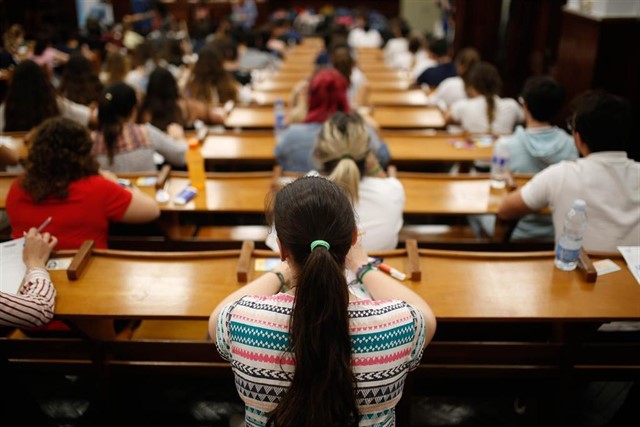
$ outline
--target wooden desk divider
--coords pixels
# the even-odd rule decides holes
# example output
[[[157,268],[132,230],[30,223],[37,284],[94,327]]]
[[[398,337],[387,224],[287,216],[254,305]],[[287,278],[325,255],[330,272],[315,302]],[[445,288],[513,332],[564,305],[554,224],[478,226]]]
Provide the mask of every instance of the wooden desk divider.
[[[171,166],[167,164],[163,166],[162,167],[158,174],[155,186],[156,190],[164,188],[165,185],[170,175],[171,170]]]
[[[597,279],[597,272],[589,256],[585,250],[582,247],[580,250],[578,264],[578,268],[583,275],[587,283],[595,283]]]
[[[411,281],[421,281],[420,256],[418,251],[417,240],[413,239],[410,239],[405,242],[405,247],[407,252],[408,262],[408,266],[409,270],[408,275]]]
[[[252,254],[254,250],[255,246],[254,241],[244,241],[242,245],[237,267],[237,278],[238,282],[244,283],[248,282],[248,278],[252,268]]]
[[[84,269],[91,255],[94,244],[94,240],[86,240],[81,246],[77,252],[67,270],[67,276],[70,281],[78,280]]]

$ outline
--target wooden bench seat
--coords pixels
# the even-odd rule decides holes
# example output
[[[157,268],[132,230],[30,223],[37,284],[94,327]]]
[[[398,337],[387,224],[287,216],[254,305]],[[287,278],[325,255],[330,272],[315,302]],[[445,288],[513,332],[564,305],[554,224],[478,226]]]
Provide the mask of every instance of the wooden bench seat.
[[[208,341],[208,322],[203,320],[144,320],[138,328],[133,332],[131,340],[164,340],[187,341]]]

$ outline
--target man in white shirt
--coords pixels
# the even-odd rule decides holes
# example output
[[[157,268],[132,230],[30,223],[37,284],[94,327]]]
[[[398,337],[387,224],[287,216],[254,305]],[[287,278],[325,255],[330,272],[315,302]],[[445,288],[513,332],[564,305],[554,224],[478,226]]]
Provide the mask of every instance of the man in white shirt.
[[[583,245],[587,251],[616,251],[617,246],[640,246],[640,164],[626,157],[631,137],[631,111],[627,102],[615,96],[602,92],[592,92],[580,99],[573,117],[573,134],[576,146],[583,158],[573,161],[564,161],[550,166],[539,173],[521,189],[510,194],[500,206],[498,216],[502,219],[515,219],[548,206],[552,209],[556,241],[562,231],[564,218],[575,199],[584,199],[587,204],[588,225],[584,237]]]

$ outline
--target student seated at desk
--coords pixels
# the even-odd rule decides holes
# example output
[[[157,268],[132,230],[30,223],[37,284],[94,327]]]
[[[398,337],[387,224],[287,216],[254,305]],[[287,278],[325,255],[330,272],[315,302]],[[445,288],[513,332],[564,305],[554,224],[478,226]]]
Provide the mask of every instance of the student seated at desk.
[[[58,249],[78,249],[85,240],[94,240],[96,248],[107,248],[109,222],[144,223],[154,220],[160,213],[155,200],[136,189],[128,189],[99,174],[99,166],[91,152],[93,144],[87,129],[72,121],[62,118],[53,118],[45,121],[38,129],[25,163],[26,173],[13,182],[7,196],[6,207],[12,227],[12,237],[17,238],[32,227],[41,223],[50,216],[52,219],[46,230],[59,237]]]
[[[632,116],[628,101],[604,92],[591,92],[579,99],[571,123],[576,147],[583,157],[575,161],[564,161],[548,167],[533,177],[525,186],[509,195],[501,204],[498,214],[502,219],[515,219],[548,206],[552,209],[556,244],[562,232],[565,214],[570,210],[575,199],[585,199],[588,222],[582,246],[588,251],[615,252],[618,246],[640,246],[640,163],[628,158],[627,152],[632,140]],[[589,383],[573,395],[579,396],[581,417],[585,425],[606,425],[622,405],[633,383],[629,382],[598,381]],[[632,322],[627,325],[638,330],[638,322]]]
[[[483,133],[506,134],[511,133],[516,125],[524,120],[524,113],[516,101],[512,99],[499,97],[502,86],[502,82],[495,66],[486,62],[480,62],[471,68],[467,83],[467,93],[469,98],[457,102],[452,105],[446,119],[450,123],[459,123],[464,130],[471,133]]]
[[[198,59],[188,78],[184,91],[186,98],[196,100],[202,102],[210,112],[208,123],[223,124],[226,117],[226,113],[222,107],[228,101],[237,102],[239,98],[240,84],[236,82],[231,73],[224,69],[223,60],[221,54],[212,47],[207,46],[201,49],[198,53]]]
[[[451,57],[450,50],[447,41],[443,39],[431,41],[429,45],[430,57],[438,64],[424,70],[416,79],[416,82],[419,86],[424,84],[431,87],[436,87],[447,78],[456,76],[456,69]]]
[[[35,127],[48,118],[58,116],[66,117],[86,126],[95,121],[93,110],[86,106],[72,102],[65,98],[57,95],[44,70],[33,61],[25,60],[16,67],[4,103],[0,105],[0,131],[28,131]]]
[[[145,96],[140,109],[139,118],[141,123],[149,123],[162,131],[169,132],[173,123],[185,128],[193,128],[194,121],[201,120],[206,123],[216,123],[210,118],[218,113],[210,111],[205,104],[197,100],[183,97],[173,74],[167,68],[157,67],[150,75]]]
[[[405,203],[405,193],[402,184],[395,177],[388,177],[370,148],[370,139],[364,120],[355,113],[336,112],[324,124],[318,136],[313,152],[316,169],[346,190],[354,206],[362,244],[367,251],[376,251],[396,249],[398,241],[398,234],[403,224],[403,211]],[[273,230],[267,238],[266,244],[274,251],[278,251],[277,236]]]
[[[181,167],[185,166],[185,155],[187,148],[186,142],[177,139],[185,137],[180,126],[171,131],[175,138],[150,124],[140,125],[135,123],[137,116],[137,102],[135,90],[125,83],[120,82],[105,88],[100,98],[98,107],[99,129],[91,134],[94,142],[93,152],[102,168],[114,172],[152,172],[157,170],[154,154],[158,153],[170,164]]]
[[[499,218],[514,219],[540,210],[548,206],[553,210],[553,222],[557,241],[562,231],[565,215],[570,210],[575,199],[585,199],[588,224],[584,237],[583,246],[586,250],[612,252],[617,250],[617,246],[640,246],[640,164],[628,158],[626,150],[631,140],[631,110],[627,102],[615,96],[602,92],[592,92],[582,97],[578,102],[572,121],[573,135],[577,149],[584,157],[574,161],[564,161],[548,167],[536,175],[520,189],[508,195],[499,208]]]
[[[467,99],[466,84],[471,68],[480,61],[480,56],[478,51],[473,48],[465,48],[456,55],[455,61],[455,65],[457,76],[447,78],[440,83],[433,92],[429,94],[429,103],[435,105],[441,106],[449,108],[458,101]]]
[[[275,156],[284,171],[301,172],[307,172],[314,168],[312,152],[318,135],[321,130],[324,121],[337,111],[350,112],[347,96],[348,81],[336,70],[331,68],[323,68],[314,75],[309,85],[308,112],[303,122],[290,125],[278,138],[275,150]],[[387,146],[379,138],[376,132],[368,125],[371,148],[382,165],[386,167],[390,160]]]
[[[435,334],[436,320],[428,304],[410,289],[372,266],[365,251],[357,241],[358,231],[351,202],[337,184],[321,177],[303,177],[284,187],[275,197],[273,220],[278,234],[282,264],[225,298],[212,312],[208,329],[222,357],[230,361],[237,379],[238,391],[245,404],[245,417],[248,425],[332,425],[395,425],[395,407],[400,399],[407,373],[418,365],[424,348]],[[349,292],[344,274],[345,267],[353,272],[374,299],[360,299]],[[381,342],[379,346],[366,345],[370,339]],[[269,392],[254,392],[264,387],[268,383]],[[395,339],[385,339],[394,334]]]
[[[51,252],[58,242],[57,238],[47,232],[42,234],[32,227],[25,236],[25,242],[23,252],[23,260],[27,270],[22,285],[17,294],[10,294],[0,291],[0,326],[29,327],[36,327],[45,325],[53,318],[56,292],[45,266]]]
[[[514,134],[496,140],[496,145],[506,150],[509,154],[509,159],[507,165],[510,172],[517,173],[537,173],[549,166],[564,160],[576,160],[579,156],[572,137],[563,130],[550,124],[550,122],[562,107],[565,99],[564,90],[556,81],[549,77],[540,76],[528,79],[523,88],[521,100],[524,112],[526,128],[518,126]],[[511,240],[540,239],[553,239],[554,231],[551,219],[548,215],[525,215],[518,223],[511,235]],[[482,226],[488,235],[493,235],[495,215],[482,216]]]
[[[27,269],[22,286],[17,294],[8,294],[0,291],[0,326],[17,327],[38,327],[48,324],[54,316],[56,290],[45,267],[51,251],[56,245],[57,239],[48,233],[40,234],[35,228],[31,228],[25,237],[25,245],[23,251],[23,260]],[[19,370],[12,366],[4,355],[0,355],[0,376],[2,380],[2,390],[0,390],[0,410],[6,413],[12,411],[20,417],[19,425],[29,425],[46,426],[53,425],[47,415],[43,412],[34,396],[23,384],[24,379]],[[5,421],[2,425],[10,425]]]

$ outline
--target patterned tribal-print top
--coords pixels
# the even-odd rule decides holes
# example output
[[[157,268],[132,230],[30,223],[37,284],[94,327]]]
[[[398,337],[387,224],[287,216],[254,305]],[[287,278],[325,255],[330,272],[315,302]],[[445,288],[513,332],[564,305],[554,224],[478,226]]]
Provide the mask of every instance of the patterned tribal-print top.
[[[248,296],[223,308],[218,318],[216,346],[222,357],[231,362],[237,390],[245,403],[245,420],[247,426],[265,426],[270,411],[274,410],[292,380],[295,367],[292,353],[287,351],[289,337],[288,330],[294,297],[281,293],[273,296]],[[396,300],[360,300],[350,302],[348,309],[352,349],[352,365],[356,380],[356,401],[361,415],[360,426],[395,426],[395,406],[400,399],[408,371],[416,367],[421,358],[426,330],[423,315],[407,303]]]

